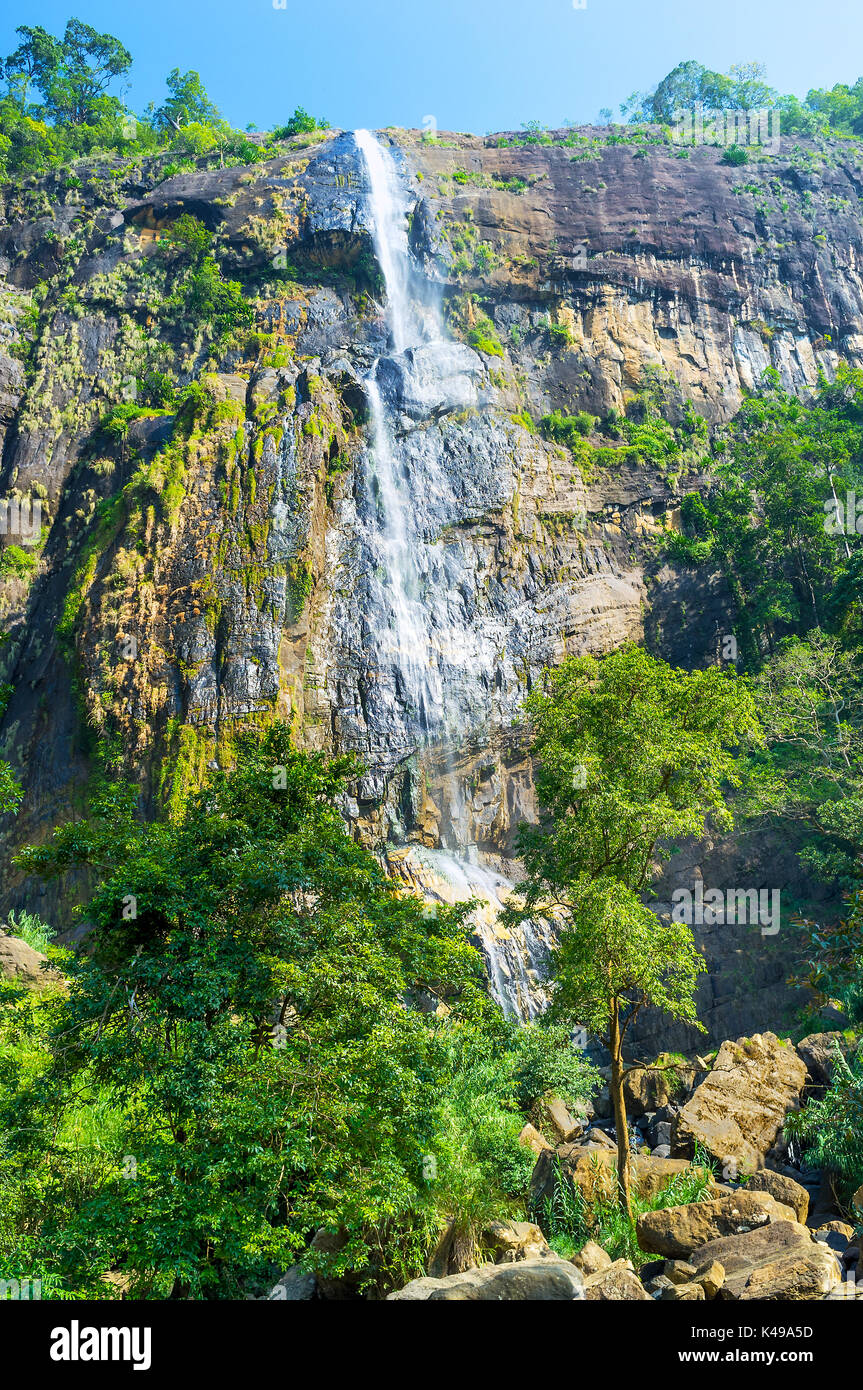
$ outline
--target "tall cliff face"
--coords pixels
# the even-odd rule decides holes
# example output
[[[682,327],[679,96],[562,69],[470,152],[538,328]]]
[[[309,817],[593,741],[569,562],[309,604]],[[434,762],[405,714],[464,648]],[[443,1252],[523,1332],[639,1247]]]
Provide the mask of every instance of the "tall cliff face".
[[[447,341],[393,351],[367,165],[352,133],[286,145],[283,159],[158,179],[158,169],[95,164],[3,193],[5,222],[0,231],[0,414],[3,494],[41,499],[45,532],[35,572],[3,580],[4,676],[14,687],[2,724],[4,748],[28,791],[8,844],[38,839],[79,800],[94,767],[106,760],[140,784],[146,809],[178,804],[210,761],[228,757],[236,729],[284,716],[307,747],[356,749],[368,768],[346,807],[359,835],[386,852],[394,873],[443,897],[508,891],[517,823],[534,815],[531,772],[519,726],[519,704],[543,667],[570,651],[603,652],[631,637],[686,665],[714,660],[730,620],[721,582],[672,571],[658,560],[655,536],[685,493],[705,485],[691,408],[712,425],[731,417],[767,365],[799,391],[842,358],[863,360],[860,199],[863,169],[853,152],[786,141],[779,156],[734,169],[714,150],[612,142],[596,131],[574,146],[519,146],[452,135],[432,144],[401,130],[382,135],[403,201],[414,276],[450,322]],[[218,263],[254,300],[256,327],[219,343],[208,326],[175,304],[163,234],[182,212],[197,216],[214,235]],[[701,1008],[714,1036],[775,1020],[786,1003],[786,958],[775,944],[725,939],[705,943],[713,972]],[[532,422],[551,412],[624,410],[648,371],[663,382],[665,410],[682,440],[672,471],[606,439],[586,456],[540,436]],[[411,560],[403,601],[422,613],[421,679],[402,658],[388,557],[371,376],[392,431],[392,484],[410,500],[402,541]],[[481,928],[504,993],[528,1013],[536,1004],[544,941],[503,938],[488,916]],[[151,368],[201,389],[176,412],[144,407],[114,437],[98,423]],[[44,915],[68,921],[68,896],[7,877],[6,900],[38,902]],[[725,847],[725,872],[764,874],[756,849]]]

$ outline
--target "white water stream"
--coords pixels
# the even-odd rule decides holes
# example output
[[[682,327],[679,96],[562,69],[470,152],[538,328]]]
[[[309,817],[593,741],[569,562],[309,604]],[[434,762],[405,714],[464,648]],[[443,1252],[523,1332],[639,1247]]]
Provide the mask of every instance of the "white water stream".
[[[448,624],[445,587],[429,581],[431,573],[442,571],[443,544],[420,534],[417,522],[426,499],[414,498],[410,452],[403,447],[398,410],[408,404],[418,416],[431,415],[438,403],[452,395],[453,381],[474,390],[465,372],[465,349],[447,339],[438,302],[430,284],[412,266],[407,233],[408,199],[391,152],[366,130],[354,135],[369,179],[368,209],[376,255],[385,283],[389,351],[374,362],[365,381],[371,421],[373,474],[370,480],[369,513],[373,520],[369,548],[382,578],[374,627],[381,656],[395,674],[397,699],[411,711],[413,725],[426,745],[447,743],[466,731],[447,727],[441,655],[469,651],[463,635]],[[501,929],[496,919],[514,885],[482,863],[467,838],[469,818],[459,778],[452,769],[446,780],[455,842],[435,850],[412,848],[404,865],[406,877],[435,897],[454,902],[476,897],[484,904],[476,914],[476,930],[488,962],[492,991],[508,1014],[531,1018],[542,1004],[541,978],[548,947],[546,924],[527,924],[517,935]],[[434,476],[435,488],[452,495],[447,477]]]

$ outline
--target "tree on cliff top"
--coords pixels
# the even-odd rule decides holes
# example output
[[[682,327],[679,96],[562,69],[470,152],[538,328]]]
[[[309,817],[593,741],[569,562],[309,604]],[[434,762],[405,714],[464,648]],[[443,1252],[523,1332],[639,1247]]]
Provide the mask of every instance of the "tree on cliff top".
[[[106,91],[111,82],[128,71],[132,62],[131,56],[122,43],[112,35],[98,31],[73,17],[67,23],[62,40],[56,39],[40,26],[20,26],[15,32],[22,38],[19,47],[3,62],[3,71],[12,91],[16,93],[22,107],[26,107],[31,86],[41,96],[43,113],[51,120],[73,124],[95,123],[105,112]],[[109,98],[110,104],[118,105],[116,98]]]
[[[681,837],[702,836],[708,816],[722,830],[732,826],[724,788],[738,783],[733,749],[761,737],[752,698],[743,680],[714,668],[686,674],[632,645],[598,660],[592,657],[568,658],[559,668],[546,672],[543,686],[526,700],[538,765],[536,786],[542,813],[539,825],[521,827],[519,847],[526,869],[522,904],[510,914],[522,918],[553,911],[562,927],[555,963],[552,1017],[583,1025],[604,1038],[612,1054],[611,1090],[617,1134],[621,1207],[631,1216],[629,1141],[623,1089],[625,1035],[640,1011],[650,1005],[697,1026],[694,991],[704,965],[685,923],[664,924],[640,900],[667,845]]]

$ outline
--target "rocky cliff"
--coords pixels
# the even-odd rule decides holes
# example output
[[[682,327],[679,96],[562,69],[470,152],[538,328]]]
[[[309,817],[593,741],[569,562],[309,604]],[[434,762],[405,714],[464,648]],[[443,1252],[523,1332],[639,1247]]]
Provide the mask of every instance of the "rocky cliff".
[[[366,167],[352,133],[286,142],[283,156],[260,164],[164,176],[164,162],[82,161],[75,170],[2,190],[0,385],[3,495],[40,503],[43,527],[35,567],[11,568],[2,581],[3,677],[13,686],[0,732],[27,794],[6,845],[42,839],[105,763],[139,783],[145,810],[178,805],[208,764],[229,757],[236,729],[285,717],[306,747],[357,750],[367,769],[346,809],[359,835],[382,850],[405,880],[448,898],[483,887],[504,896],[512,879],[515,827],[534,813],[531,772],[519,726],[519,704],[542,668],[568,652],[603,652],[632,637],[682,665],[715,661],[730,619],[721,580],[664,566],[655,539],[685,493],[703,488],[704,425],[720,426],[771,364],[787,386],[803,392],[842,357],[863,364],[863,164],[844,146],[784,139],[780,154],[732,168],[715,148],[689,150],[587,130],[551,145],[385,131],[404,202],[413,268],[447,321],[450,349],[431,360],[391,353]],[[397,439],[394,473],[410,479],[410,540],[430,657],[419,696],[394,648],[387,606],[368,378],[379,358],[378,381]],[[711,972],[701,1011],[713,1039],[784,1021],[789,948],[744,928],[703,934]],[[209,228],[221,274],[240,281],[255,325],[221,338],[172,296],[165,232],[186,212]],[[581,451],[542,436],[534,423],[554,410],[605,417],[656,389],[679,444],[672,468],[596,432]],[[774,846],[696,846],[674,872],[749,883],[775,882]],[[538,987],[543,942],[497,940],[486,930],[510,996],[527,1011]],[[49,888],[5,874],[5,898],[67,923],[70,885]],[[194,391],[170,407],[148,405],[139,384],[153,370]],[[121,429],[105,428],[105,417],[120,402],[138,402]],[[465,883],[447,868],[456,855]]]

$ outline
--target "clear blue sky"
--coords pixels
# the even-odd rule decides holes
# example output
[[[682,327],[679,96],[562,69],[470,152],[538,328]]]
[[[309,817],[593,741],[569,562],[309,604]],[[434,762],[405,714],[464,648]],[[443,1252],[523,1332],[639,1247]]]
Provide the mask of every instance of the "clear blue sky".
[[[439,128],[486,133],[536,119],[555,127],[565,119],[593,122],[602,106],[616,108],[633,90],[651,87],[680,60],[690,57],[723,72],[732,62],[762,61],[772,86],[802,95],[811,87],[854,81],[863,73],[863,0],[604,0],[587,0],[586,9],[574,9],[573,0],[285,0],[284,10],[269,0],[145,0],[119,6],[115,0],[7,0],[0,26],[0,53],[13,50],[15,25],[25,23],[60,32],[70,14],[121,38],[134,57],[129,104],[139,112],[150,99],[162,100],[165,73],[173,67],[198,69],[214,102],[235,126],[273,127],[300,105],[340,127],[420,126],[431,115]]]

